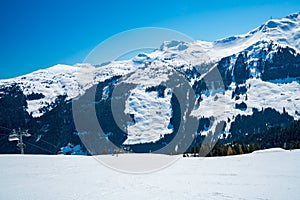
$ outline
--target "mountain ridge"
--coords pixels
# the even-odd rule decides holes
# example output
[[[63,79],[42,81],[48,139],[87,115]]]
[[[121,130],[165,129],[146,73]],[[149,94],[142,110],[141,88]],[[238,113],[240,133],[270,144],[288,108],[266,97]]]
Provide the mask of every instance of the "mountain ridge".
[[[32,129],[36,132],[37,137],[48,137],[56,146],[63,147],[72,141],[79,145],[78,134],[72,121],[72,101],[83,96],[96,84],[100,84],[97,89],[99,104],[96,111],[106,115],[110,106],[113,90],[121,77],[126,77],[125,82],[140,85],[129,96],[125,103],[126,107],[125,113],[131,116],[133,122],[127,123],[127,133],[115,128],[116,124],[106,123],[108,138],[114,138],[117,143],[126,147],[143,143],[154,145],[161,145],[169,141],[168,137],[176,134],[176,122],[181,118],[175,114],[171,115],[178,106],[175,102],[174,94],[164,93],[170,90],[164,85],[172,75],[171,71],[181,74],[191,86],[195,94],[196,108],[192,111],[192,115],[199,119],[199,126],[196,133],[191,133],[198,137],[209,134],[216,124],[222,121],[226,122],[222,133],[226,138],[240,129],[236,122],[233,130],[232,124],[242,116],[249,117],[259,116],[269,126],[275,126],[279,123],[275,118],[287,115],[296,120],[300,119],[300,58],[299,50],[300,40],[300,18],[298,12],[281,19],[273,19],[269,20],[261,26],[245,34],[231,37],[211,42],[197,41],[190,43],[174,41],[165,41],[160,48],[152,53],[142,53],[129,60],[121,61],[114,61],[100,67],[87,64],[77,64],[73,66],[63,65],[57,65],[15,78],[0,81],[0,101],[7,102],[11,93],[17,96],[21,99],[12,106],[22,107],[25,117],[18,119],[28,121],[22,126]],[[165,127],[160,127],[161,132],[153,128],[149,122],[152,116],[147,114],[148,110],[139,105],[137,98],[153,111],[157,102],[161,103],[164,113],[157,115],[157,122],[162,122]],[[54,126],[55,117],[62,118],[65,123],[67,133],[59,131],[61,135],[56,139],[48,134],[57,130]],[[204,77],[212,73],[213,69],[218,69],[222,79],[224,87],[215,83],[208,83]],[[2,112],[0,118],[12,128],[19,126],[17,122]],[[140,136],[140,130],[149,130],[149,135]],[[248,134],[258,130],[248,128],[242,134]],[[282,124],[290,124],[290,118],[283,118]],[[13,107],[6,110],[13,115]],[[46,125],[52,129],[45,132]],[[264,113],[269,116],[264,118]],[[266,126],[259,129],[265,130]],[[268,112],[263,111],[270,108]],[[6,151],[3,147],[1,151]]]

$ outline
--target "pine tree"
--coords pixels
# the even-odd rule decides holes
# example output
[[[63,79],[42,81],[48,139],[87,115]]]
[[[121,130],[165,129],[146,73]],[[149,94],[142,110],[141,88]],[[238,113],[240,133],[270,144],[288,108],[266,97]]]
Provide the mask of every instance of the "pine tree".
[[[230,146],[232,145],[228,145],[227,154],[228,155],[236,155],[236,154],[235,150]]]

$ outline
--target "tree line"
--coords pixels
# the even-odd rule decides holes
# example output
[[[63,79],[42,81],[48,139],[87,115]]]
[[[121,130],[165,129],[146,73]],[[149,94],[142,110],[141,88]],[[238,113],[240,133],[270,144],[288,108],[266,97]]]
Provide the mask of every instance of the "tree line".
[[[238,137],[230,136],[223,139],[219,139],[215,145],[211,149],[211,144],[203,143],[196,145],[192,146],[184,153],[183,157],[190,156],[202,156],[200,152],[206,149],[210,150],[208,154],[204,156],[210,157],[217,156],[226,156],[243,154],[250,153],[257,150],[279,147],[288,150],[296,149],[300,149],[300,120],[293,122],[290,126],[286,127],[282,127],[278,126],[270,128],[266,131],[258,133],[248,134],[242,134]]]

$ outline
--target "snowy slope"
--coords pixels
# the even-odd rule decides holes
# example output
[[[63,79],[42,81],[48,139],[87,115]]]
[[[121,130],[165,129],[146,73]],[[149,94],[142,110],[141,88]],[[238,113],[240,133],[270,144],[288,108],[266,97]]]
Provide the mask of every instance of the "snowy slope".
[[[214,42],[196,41],[195,45],[207,51],[207,53],[212,60],[217,60],[223,57],[229,56],[235,54],[244,50],[260,41],[268,42],[272,41],[277,44],[281,46],[288,46],[300,52],[300,13],[295,13],[281,19],[273,19],[269,20],[265,23],[259,27],[247,33],[242,35],[238,35],[216,41]]]
[[[225,133],[229,135],[231,124],[237,115],[249,116],[253,114],[253,109],[257,109],[260,111],[265,108],[272,108],[281,113],[286,112],[296,120],[300,120],[300,115],[294,111],[300,111],[300,85],[298,82],[284,83],[275,83],[265,82],[259,79],[250,79],[246,81],[246,85],[251,85],[246,94],[240,95],[240,99],[236,100],[232,97],[233,90],[228,90],[224,93],[225,97],[216,99],[216,95],[217,96],[221,94],[212,95],[207,97],[203,94],[203,100],[199,108],[194,110],[192,114],[195,116],[208,118],[213,116],[219,121],[225,121],[228,119],[232,119],[232,121],[226,123]],[[241,104],[239,103],[246,102],[247,108],[244,110],[234,108],[236,104]],[[206,135],[206,132],[203,132],[202,135]],[[259,94],[257,91],[259,88]]]
[[[187,65],[191,66],[206,62],[210,62],[228,56],[236,54],[260,42],[267,42],[272,41],[283,46],[289,46],[297,50],[300,50],[300,14],[297,13],[281,19],[273,19],[268,21],[263,25],[252,31],[246,34],[223,39],[214,42],[196,41],[193,43],[178,42],[174,41],[164,43],[159,50],[152,53],[138,56],[133,58],[133,62],[129,61],[114,62],[110,63],[103,67],[92,70],[93,65],[85,64],[78,64],[74,66],[62,65],[56,65],[47,69],[37,71],[27,75],[5,80],[1,80],[1,85],[7,84],[13,82],[21,84],[26,94],[33,92],[39,92],[49,96],[53,93],[53,96],[62,95],[66,94],[68,97],[73,98],[79,94],[74,88],[78,88],[78,79],[77,72],[83,68],[89,68],[91,73],[87,74],[91,76],[92,71],[97,77],[103,75],[105,71],[107,76],[123,75],[133,71],[128,68],[135,68],[138,63],[142,64],[156,60],[160,62],[167,63],[173,66]],[[44,88],[48,84],[49,89]],[[99,81],[103,81],[99,77]],[[49,102],[54,102],[50,100]]]
[[[192,43],[181,43],[167,42],[161,47],[161,50],[177,54],[183,54],[180,52],[185,52],[186,55],[190,56],[185,58],[188,59],[195,55],[200,54],[207,59],[211,61],[215,61],[220,59],[231,55],[236,54],[260,42],[272,42],[284,47],[288,46],[300,52],[300,13],[296,13],[281,19],[273,19],[269,20],[264,24],[257,28],[245,34],[239,35],[234,36],[222,39],[212,42],[202,41],[198,40]],[[194,63],[193,58],[191,63]],[[187,55],[186,52],[190,52]]]
[[[12,79],[0,80],[0,87],[6,87],[9,85],[16,84],[21,87],[24,95],[39,94],[43,94],[44,97],[32,100],[27,100],[28,105],[27,112],[32,114],[33,117],[40,117],[45,113],[40,109],[45,108],[53,109],[49,106],[53,104],[58,96],[63,95],[67,96],[66,100],[70,100],[83,94],[89,88],[99,82],[104,81],[114,76],[127,74],[128,73],[135,69],[131,63],[131,61],[125,61],[120,64],[116,61],[101,68],[101,70],[90,64],[77,64],[73,66],[63,65],[59,64],[49,68],[36,71],[32,73]]]
[[[265,24],[250,32],[243,35],[239,35],[213,42],[197,41],[193,43],[178,42],[174,41],[164,43],[160,49],[150,54],[145,54],[137,56],[130,61],[115,61],[99,68],[88,64],[78,64],[74,66],[62,65],[56,65],[47,69],[39,70],[30,74],[6,80],[0,80],[0,85],[4,86],[8,84],[17,83],[22,87],[25,95],[29,95],[32,93],[42,93],[47,97],[42,100],[29,102],[28,113],[33,112],[34,117],[40,116],[44,113],[38,113],[37,110],[42,107],[53,103],[55,99],[58,95],[68,95],[68,100],[82,94],[85,90],[98,81],[103,81],[113,76],[127,74],[133,71],[147,62],[157,61],[159,65],[168,64],[175,67],[179,66],[186,65],[186,69],[192,66],[198,65],[207,61],[207,63],[218,60],[224,57],[236,54],[252,47],[254,52],[250,52],[248,56],[252,54],[256,54],[258,50],[254,51],[256,46],[260,49],[265,47],[262,43],[272,41],[279,44],[279,46],[289,46],[298,51],[300,48],[300,14],[296,13],[288,16],[286,18],[269,20]],[[83,71],[88,78],[84,81]],[[80,74],[78,78],[78,71]]]
[[[54,108],[57,97],[61,95],[67,95],[66,101],[79,97],[84,94],[86,90],[96,84],[117,76],[126,77],[124,82],[139,85],[129,95],[124,113],[134,116],[135,124],[128,124],[127,131],[128,137],[124,144],[135,144],[147,142],[155,142],[165,135],[172,133],[172,127],[169,123],[172,113],[170,100],[172,96],[167,94],[162,98],[158,97],[158,92],[146,92],[147,88],[160,85],[168,80],[174,72],[184,74],[191,87],[217,66],[222,58],[229,57],[228,71],[233,69],[238,59],[239,54],[245,55],[245,60],[251,76],[240,85],[233,81],[226,90],[218,88],[195,95],[197,98],[201,97],[202,101],[193,111],[193,116],[209,118],[213,117],[218,121],[227,121],[227,119],[234,119],[238,115],[252,115],[254,108],[259,110],[270,107],[281,113],[286,112],[295,119],[300,119],[300,99],[300,84],[296,77],[283,80],[262,81],[262,70],[258,69],[262,51],[266,51],[263,61],[269,61],[281,48],[290,47],[294,52],[295,57],[300,48],[300,17],[297,13],[281,19],[268,20],[265,24],[248,33],[212,42],[197,41],[190,43],[174,41],[165,41],[160,48],[152,53],[140,54],[132,59],[124,61],[114,61],[99,67],[88,64],[78,64],[74,66],[58,65],[12,79],[0,80],[0,88],[4,88],[15,83],[20,87],[25,95],[42,94],[39,99],[27,99],[28,106],[27,110],[34,118],[42,117],[44,113]],[[236,86],[243,86],[248,89],[245,94],[239,95],[239,99],[232,98]],[[107,100],[109,91],[107,86],[102,91],[102,100]],[[243,102],[247,104],[247,109],[236,109],[235,105]],[[226,124],[226,130],[228,133],[232,121]],[[192,70],[198,70],[200,76]],[[232,74],[233,80],[237,77]]]
[[[170,108],[171,93],[167,94],[167,91],[165,91],[167,97],[162,99],[164,100],[159,99],[157,92],[145,92],[145,88],[137,87],[131,91],[130,95],[126,103],[125,113],[134,115],[135,123],[128,126],[127,128],[128,134],[128,139],[122,144],[133,144],[146,143],[150,141],[156,142],[166,134],[171,134],[173,130],[169,125],[170,119],[172,115],[172,112]],[[150,123],[152,125],[149,127]],[[160,132],[160,134],[156,133]],[[148,134],[141,134],[146,133]]]
[[[117,172],[105,167],[92,157],[68,156],[58,156],[4,155],[0,156],[0,172],[1,176],[0,187],[0,199],[11,200],[21,199],[26,200],[50,200],[54,199],[67,200],[75,200],[86,199],[91,200],[106,199],[186,199],[243,199],[247,200],[258,199],[278,200],[283,199],[298,200],[300,195],[299,187],[300,183],[299,169],[300,165],[300,150],[286,151],[280,149],[264,150],[245,155],[225,157],[203,158],[181,158],[171,166],[163,170],[149,174],[134,175]],[[119,159],[123,156],[129,161],[131,156],[139,155],[128,155],[110,156],[112,160]]]
[[[39,94],[43,94],[44,97],[39,99],[29,100],[27,101],[28,105],[27,112],[32,114],[34,118],[35,117],[39,117],[44,113],[38,110],[44,108],[51,105],[59,95],[67,95],[67,100],[76,97],[80,93],[84,91],[79,90],[79,86],[76,80],[76,73],[80,68],[75,66],[61,65],[60,64],[49,68],[36,71],[36,72],[15,78],[6,80],[1,80],[1,85],[4,86],[15,83],[19,85],[23,91],[24,95]]]

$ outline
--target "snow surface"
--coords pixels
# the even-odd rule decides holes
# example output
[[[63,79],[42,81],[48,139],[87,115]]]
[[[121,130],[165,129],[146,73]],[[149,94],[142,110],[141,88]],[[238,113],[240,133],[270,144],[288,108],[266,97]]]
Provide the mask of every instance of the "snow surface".
[[[255,57],[261,49],[266,49],[271,40],[277,46],[288,46],[300,53],[300,21],[299,12],[281,19],[271,19],[261,26],[246,34],[230,37],[213,42],[197,41],[191,43],[172,41],[166,41],[159,50],[149,54],[141,54],[128,61],[114,61],[99,67],[88,64],[77,64],[73,66],[63,65],[56,65],[47,69],[39,70],[30,74],[11,79],[4,80],[0,80],[0,85],[6,85],[14,83],[18,83],[23,90],[25,95],[29,95],[33,93],[42,93],[46,97],[36,100],[28,100],[28,113],[32,113],[32,117],[40,117],[43,113],[42,108],[47,108],[51,110],[51,105],[59,95],[67,95],[67,100],[71,99],[83,94],[85,90],[91,87],[96,83],[118,75],[123,75],[131,73],[148,62],[154,63],[148,69],[143,71],[145,75],[156,67],[166,66],[183,67],[182,71],[191,67],[201,64],[214,62],[224,57],[234,55],[247,49],[249,51],[247,56]],[[154,85],[168,78],[167,74],[160,73],[160,75],[152,76],[151,79],[137,81]],[[136,73],[135,76],[141,79],[143,74]],[[255,69],[252,69],[252,73],[255,73]],[[192,85],[194,80],[190,80]]]
[[[131,90],[130,94],[126,102],[126,107],[124,112],[127,114],[133,114],[135,122],[134,124],[130,124],[127,128],[128,135],[126,141],[122,144],[137,144],[144,143],[155,142],[162,138],[166,134],[171,134],[173,131],[173,129],[169,127],[169,123],[172,116],[171,101],[172,93],[168,93],[166,89],[165,94],[165,98],[158,97],[158,92],[145,92],[146,88],[139,86],[138,85],[136,89]]]
[[[29,95],[33,93],[42,94],[46,97],[36,100],[27,100],[28,106],[27,112],[35,117],[39,117],[43,114],[40,110],[41,108],[45,108],[51,105],[59,95],[67,95],[69,99],[77,95],[78,88],[78,84],[75,80],[75,74],[80,68],[66,65],[56,65],[47,69],[39,70],[27,75],[22,76],[15,78],[5,80],[1,80],[0,85],[6,85],[16,83],[20,86],[23,91],[24,95]]]
[[[287,46],[295,49],[299,54],[300,50],[300,13],[296,13],[281,19],[273,19],[269,20],[265,23],[259,27],[245,34],[230,37],[218,40],[214,42],[200,41],[196,41],[192,44],[188,45],[193,47],[195,52],[196,49],[204,51],[209,58],[213,61],[218,60],[224,57],[230,56],[238,53],[257,43],[259,41],[268,42],[272,41],[273,43],[285,47]]]
[[[300,150],[286,151],[279,149],[273,149],[255,152],[251,154],[225,157],[201,158],[181,158],[169,167],[154,173],[137,175],[122,173],[113,170],[104,166],[92,157],[79,156],[11,155],[0,155],[0,172],[1,176],[0,185],[0,199],[11,200],[21,199],[26,200],[51,200],[55,199],[66,200],[78,200],[85,199],[89,200],[108,199],[197,199],[220,199],[271,200],[284,199],[297,200],[300,196],[300,177],[299,173],[300,163]],[[125,155],[109,156],[113,159],[127,158],[130,163],[130,157],[138,156],[135,154]]]
[[[264,108],[271,108],[275,109],[279,113],[287,112],[289,115],[294,117],[294,119],[299,120],[300,116],[295,113],[295,111],[300,111],[300,86],[299,82],[295,81],[287,83],[276,83],[266,82],[259,79],[253,78],[255,79],[248,79],[245,84],[247,87],[247,94],[240,95],[240,100],[235,100],[235,98],[232,98],[232,94],[233,90],[226,90],[224,95],[218,93],[214,95],[208,95],[210,96],[202,95],[203,102],[202,100],[199,107],[192,112],[192,115],[196,116],[199,118],[203,117],[207,118],[214,117],[218,121],[227,121],[228,118],[233,119],[239,114],[245,116],[254,114],[252,110],[254,107],[260,111]],[[236,109],[235,106],[236,102],[239,104],[243,102],[247,104],[247,109],[245,110]],[[227,122],[225,130],[228,134],[231,124],[234,120],[231,120],[231,122]],[[201,134],[206,136],[206,131]],[[234,83],[230,87],[235,88]]]
[[[73,66],[63,65],[59,64],[49,68],[40,70],[34,72],[20,77],[3,80],[0,80],[0,86],[4,87],[15,83],[19,85],[25,95],[38,94],[42,94],[46,97],[35,100],[27,100],[28,105],[27,112],[34,117],[39,117],[44,114],[43,107],[49,110],[53,109],[50,105],[54,103],[58,96],[62,95],[66,95],[66,100],[72,99],[84,94],[85,91],[97,83],[102,82],[114,76],[127,74],[135,70],[137,65],[133,65],[131,61],[125,61],[121,63],[117,61],[109,64],[103,67],[98,68],[90,64],[77,64]]]
[[[52,105],[59,95],[66,95],[67,100],[83,95],[86,90],[99,82],[104,81],[115,76],[123,76],[124,83],[136,84],[145,87],[157,86],[162,83],[168,81],[173,73],[179,73],[196,68],[201,71],[201,78],[214,66],[210,63],[214,63],[224,57],[230,56],[230,68],[235,63],[237,54],[241,52],[247,53],[252,79],[247,80],[245,86],[252,85],[248,88],[246,101],[246,95],[241,95],[239,100],[231,99],[232,92],[236,86],[233,83],[228,91],[209,91],[209,96],[204,94],[199,108],[195,108],[193,114],[198,117],[213,117],[218,121],[233,119],[237,115],[252,115],[252,108],[260,109],[270,107],[282,113],[283,109],[296,119],[300,119],[300,99],[300,83],[296,80],[278,80],[263,82],[260,78],[260,74],[256,67],[261,50],[268,50],[267,59],[271,58],[278,48],[288,46],[300,53],[300,19],[299,12],[284,18],[270,20],[261,26],[248,33],[223,39],[213,42],[197,41],[189,43],[174,41],[165,41],[157,51],[140,54],[130,60],[114,61],[105,64],[99,67],[88,64],[77,64],[73,66],[58,65],[15,78],[0,81],[0,87],[5,87],[16,82],[26,95],[37,94],[42,94],[46,97],[33,100],[27,100],[28,106],[27,111],[34,117],[40,117],[48,110],[52,109]],[[131,95],[133,100],[128,100],[126,113],[134,115],[136,123],[128,126],[128,138],[124,143],[129,144],[135,144],[139,142],[155,142],[163,135],[169,134],[172,128],[168,123],[171,114],[170,101],[170,95],[157,99],[153,93],[146,93],[142,88],[134,88],[135,95]],[[246,102],[248,109],[244,110],[235,109],[235,103]],[[108,97],[108,88],[103,89],[103,100]],[[192,86],[197,79],[193,77],[188,82]],[[273,45],[271,51],[268,51],[271,41]],[[226,127],[226,131],[229,132],[230,122]],[[152,113],[161,113],[155,115]]]

